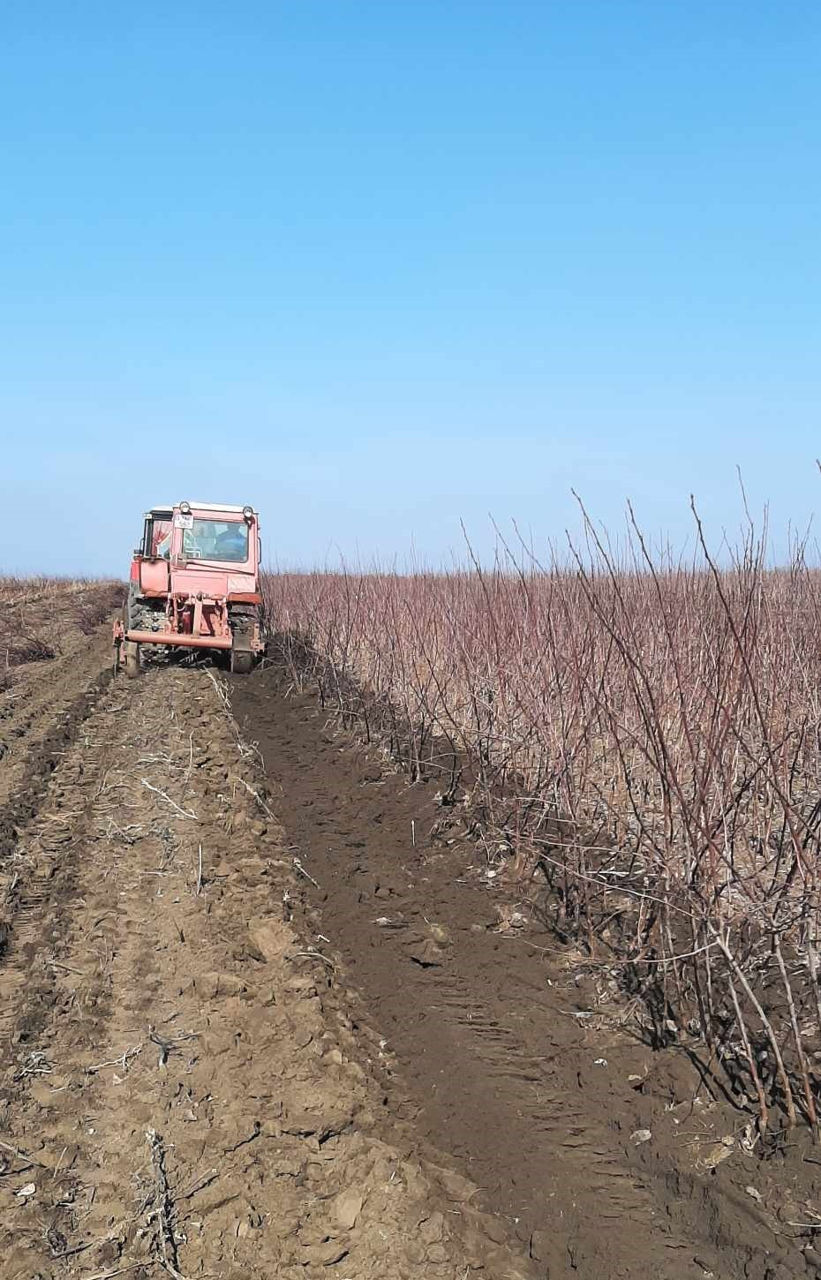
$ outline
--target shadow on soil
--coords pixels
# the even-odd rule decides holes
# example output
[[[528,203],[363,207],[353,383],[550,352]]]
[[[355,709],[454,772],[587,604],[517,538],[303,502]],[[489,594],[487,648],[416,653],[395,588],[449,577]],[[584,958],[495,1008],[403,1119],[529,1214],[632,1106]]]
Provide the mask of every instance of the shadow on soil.
[[[306,892],[383,1042],[386,1105],[403,1118],[413,1118],[421,1137],[452,1154],[483,1192],[485,1205],[509,1217],[545,1277],[638,1277],[652,1274],[659,1280],[712,1276],[728,1280],[779,1280],[821,1273],[821,1260],[810,1246],[816,1231],[798,1231],[821,1192],[818,1165],[802,1136],[764,1162],[738,1144],[751,1117],[728,1104],[682,1046],[654,1051],[625,1030],[623,1009],[576,952],[532,920],[516,928],[517,903],[482,872],[476,846],[443,819],[433,785],[414,784],[335,729],[311,695],[287,695],[288,676],[275,665],[230,681],[232,705],[244,737],[261,748],[273,805],[307,874]]]

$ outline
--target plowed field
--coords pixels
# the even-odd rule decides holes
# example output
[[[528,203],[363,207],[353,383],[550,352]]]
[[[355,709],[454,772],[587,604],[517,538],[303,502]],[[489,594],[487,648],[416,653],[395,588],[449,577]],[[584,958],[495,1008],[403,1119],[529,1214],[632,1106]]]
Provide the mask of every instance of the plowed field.
[[[821,1207],[811,1150],[760,1155],[745,1148],[746,1121],[682,1053],[655,1054],[629,1034],[618,997],[487,878],[465,832],[443,823],[433,795],[342,737],[307,696],[287,697],[275,668],[232,682],[206,666],[155,664],[136,682],[110,678],[108,630],[68,640],[55,658],[18,667],[0,702],[0,800],[0,1277],[4,1280],[99,1280],[120,1275],[227,1278],[503,1277],[713,1277],[776,1280],[814,1274],[821,1261],[796,1227]]]

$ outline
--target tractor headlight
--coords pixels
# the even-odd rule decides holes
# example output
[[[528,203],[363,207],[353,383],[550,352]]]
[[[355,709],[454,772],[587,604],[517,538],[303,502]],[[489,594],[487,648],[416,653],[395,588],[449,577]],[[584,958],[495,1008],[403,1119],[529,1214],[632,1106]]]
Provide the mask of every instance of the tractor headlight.
[[[191,508],[189,502],[181,502],[179,506],[180,513],[184,515],[189,515],[191,512]]]
[[[251,506],[247,505],[243,507],[242,513],[244,518],[246,522],[250,522],[253,516],[254,512]]]

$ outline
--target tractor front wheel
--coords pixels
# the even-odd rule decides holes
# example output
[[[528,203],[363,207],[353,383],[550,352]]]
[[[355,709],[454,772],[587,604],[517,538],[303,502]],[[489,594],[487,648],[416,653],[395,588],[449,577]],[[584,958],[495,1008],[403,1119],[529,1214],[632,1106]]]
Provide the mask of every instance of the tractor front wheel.
[[[231,672],[237,674],[249,674],[253,668],[254,662],[254,655],[252,651],[231,649]]]
[[[134,678],[140,674],[140,647],[138,643],[127,640],[123,642],[122,649],[123,666],[127,677]]]
[[[230,668],[232,673],[244,675],[251,672],[255,664],[256,655],[253,646],[256,610],[249,606],[236,606],[231,611],[230,620],[232,639],[230,658]]]

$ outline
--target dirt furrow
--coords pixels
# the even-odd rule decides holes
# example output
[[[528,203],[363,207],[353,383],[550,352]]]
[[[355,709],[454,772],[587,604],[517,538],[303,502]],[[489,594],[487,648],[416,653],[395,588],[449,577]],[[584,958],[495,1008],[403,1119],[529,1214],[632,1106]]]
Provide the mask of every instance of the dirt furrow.
[[[445,820],[432,786],[410,785],[379,754],[367,752],[340,732],[309,695],[286,696],[287,676],[273,668],[232,684],[232,700],[243,732],[261,748],[272,792],[272,803],[315,886],[306,888],[318,908],[322,931],[339,950],[393,1064],[392,1105],[415,1115],[418,1130],[450,1151],[483,1191],[484,1201],[504,1211],[543,1275],[626,1280],[651,1273],[665,1280],[688,1280],[711,1275],[727,1280],[779,1280],[818,1273],[821,1260],[796,1237],[795,1223],[806,1222],[821,1185],[797,1148],[793,1162],[786,1148],[758,1158],[750,1115],[729,1104],[720,1081],[684,1042],[658,1054],[637,1036],[616,983],[537,922],[526,901],[517,902],[482,870],[476,849],[455,817]]]
[[[71,744],[83,721],[93,706],[96,696],[108,683],[111,676],[111,643],[110,626],[104,625],[91,637],[73,636],[61,656],[46,663],[33,663],[16,670],[13,684],[0,692],[0,860],[8,852],[16,829],[36,812],[48,777],[61,755]]]
[[[358,1025],[358,1008],[327,945],[301,917],[291,856],[260,792],[255,758],[241,745],[209,672],[169,668],[108,687],[56,764],[7,861],[7,888],[19,865],[16,923],[0,971],[3,1018],[0,1041],[0,1275],[6,1280],[172,1275],[254,1280],[271,1277],[465,1277],[475,1270],[499,1278],[531,1275],[529,1261],[510,1252],[505,1225],[476,1209],[477,1187],[418,1143],[412,1126],[385,1115],[379,1038]]]

